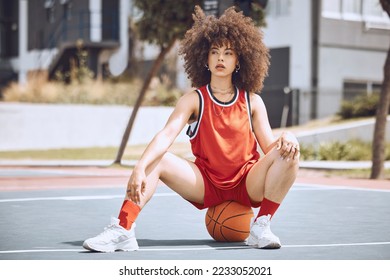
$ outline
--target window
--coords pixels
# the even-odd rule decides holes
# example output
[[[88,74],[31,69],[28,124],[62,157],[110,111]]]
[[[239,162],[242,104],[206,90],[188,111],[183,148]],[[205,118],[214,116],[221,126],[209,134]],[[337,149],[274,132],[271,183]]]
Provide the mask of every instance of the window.
[[[44,5],[44,6],[46,9],[53,8],[55,3],[55,1],[53,0],[45,0]]]
[[[343,0],[342,3],[342,8],[343,18],[349,20],[360,20],[361,18],[362,11],[361,8],[361,0]]]
[[[3,23],[0,22],[0,57],[4,56],[3,55],[3,45],[5,41],[3,38],[4,36],[5,38],[5,29]]]
[[[343,84],[343,98],[346,100],[352,100],[356,98],[357,96],[366,95],[370,95],[376,93],[376,94],[380,93],[381,87],[381,83],[372,81],[363,81],[349,80],[345,80]]]
[[[363,2],[363,7],[362,11],[363,17],[365,21],[388,21],[389,19],[388,15],[386,14],[378,0],[377,1],[373,0],[367,0]]]
[[[63,19],[66,20],[71,20],[72,18],[72,2],[67,0],[66,1],[62,0],[61,4],[63,5]],[[65,3],[62,3],[63,2]]]
[[[324,17],[335,18],[340,18],[341,16],[341,0],[326,0],[322,1],[322,14]]]
[[[203,8],[206,15],[218,15],[218,2],[220,1],[214,0],[204,0],[203,3],[204,7]]]
[[[390,21],[388,16],[383,10],[379,1],[380,0],[322,0],[322,16],[328,18],[335,18],[348,20],[352,20],[365,21],[366,23],[377,22],[384,23],[390,26]]]
[[[266,7],[266,11],[267,15],[273,16],[275,17],[286,16],[290,15],[291,0],[274,0],[272,1],[268,1],[268,3]]]
[[[55,0],[45,0],[44,5],[45,10],[46,8],[46,18],[49,23],[53,23],[55,20]]]

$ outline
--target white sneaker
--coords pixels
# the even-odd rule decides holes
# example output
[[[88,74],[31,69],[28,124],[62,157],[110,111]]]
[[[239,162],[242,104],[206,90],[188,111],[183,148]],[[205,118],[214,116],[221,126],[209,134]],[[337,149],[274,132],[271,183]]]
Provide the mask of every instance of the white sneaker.
[[[254,223],[252,219],[251,225],[250,234],[246,242],[247,246],[253,246],[262,249],[277,249],[281,247],[281,243],[278,237],[273,234],[270,229],[270,225],[271,215],[264,216],[258,217]]]
[[[113,252],[118,250],[123,251],[134,251],[139,249],[137,241],[135,237],[135,224],[134,222],[130,230],[126,230],[126,229],[119,225],[119,219],[111,217],[111,224],[105,228],[103,232],[96,237],[90,238],[84,241],[83,246],[87,250],[103,252]]]

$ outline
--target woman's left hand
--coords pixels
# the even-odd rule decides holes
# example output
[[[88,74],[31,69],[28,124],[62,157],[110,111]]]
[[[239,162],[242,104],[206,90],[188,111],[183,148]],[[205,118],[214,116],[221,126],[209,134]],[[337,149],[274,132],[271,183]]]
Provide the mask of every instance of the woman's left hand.
[[[298,159],[300,155],[300,149],[298,141],[294,135],[292,133],[288,132],[283,132],[277,141],[276,147],[279,151],[282,159],[287,159],[287,161],[292,160]]]

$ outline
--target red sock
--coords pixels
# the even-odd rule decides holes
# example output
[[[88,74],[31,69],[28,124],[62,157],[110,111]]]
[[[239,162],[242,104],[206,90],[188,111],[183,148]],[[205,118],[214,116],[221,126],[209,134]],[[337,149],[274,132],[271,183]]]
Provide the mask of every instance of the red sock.
[[[270,214],[272,219],[272,217],[275,213],[280,205],[280,204],[267,199],[265,197],[261,203],[260,210],[256,218],[256,219],[261,216]]]
[[[120,220],[119,225],[128,230],[129,230],[136,219],[141,209],[138,205],[129,200],[125,200],[121,208],[118,219]]]

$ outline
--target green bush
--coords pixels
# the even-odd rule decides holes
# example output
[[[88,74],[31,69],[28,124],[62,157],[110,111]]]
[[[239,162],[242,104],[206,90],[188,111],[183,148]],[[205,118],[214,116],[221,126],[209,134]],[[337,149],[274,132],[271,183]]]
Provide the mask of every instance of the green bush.
[[[314,145],[307,145],[301,144],[300,147],[300,159],[303,160],[313,160],[317,159],[316,150],[313,146]]]
[[[301,145],[301,160],[329,160],[336,161],[340,160],[347,161],[372,161],[372,143],[364,142],[360,140],[351,140],[344,143],[336,141],[332,142],[320,143],[317,148],[312,145]],[[386,144],[386,151],[385,160],[390,160],[390,142]]]
[[[26,86],[21,86],[17,83],[10,84],[4,91],[3,101],[8,102],[48,103],[57,104],[104,104],[108,105],[112,104],[133,106],[138,96],[139,91],[142,85],[142,81],[138,80],[134,80],[131,82],[121,82],[117,83],[92,80],[87,80],[82,83],[72,83],[68,84],[60,82],[50,82],[42,80],[36,80],[30,81]],[[175,104],[177,100],[182,94],[179,90],[174,88],[170,89],[164,84],[157,81],[149,89],[145,97],[142,105],[147,106],[171,106]]]
[[[342,119],[346,119],[360,117],[375,116],[378,102],[379,102],[379,93],[368,95],[362,95],[357,97],[351,101],[343,101],[340,109],[338,113],[337,113]]]

